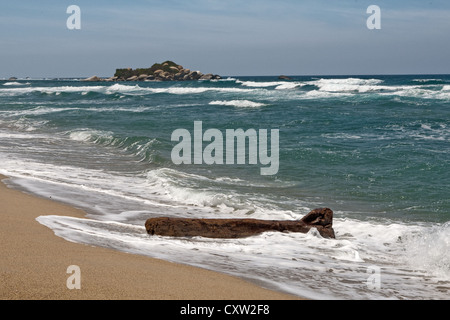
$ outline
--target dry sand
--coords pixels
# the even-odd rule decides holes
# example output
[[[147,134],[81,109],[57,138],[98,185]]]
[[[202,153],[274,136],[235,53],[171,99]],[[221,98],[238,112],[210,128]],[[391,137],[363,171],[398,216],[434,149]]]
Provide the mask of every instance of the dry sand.
[[[52,230],[38,223],[35,219],[42,215],[65,215],[79,217],[86,217],[84,212],[66,205],[11,189],[0,183],[0,298],[4,300],[42,300],[70,299],[121,300],[125,299],[144,300],[291,300],[300,298],[263,288],[235,277],[202,269],[137,255],[129,254],[109,249],[89,246],[70,242],[54,235]],[[81,289],[67,289],[67,280],[72,275],[67,273],[67,268],[72,265],[79,265],[81,273]],[[0,175],[0,180],[6,178]]]

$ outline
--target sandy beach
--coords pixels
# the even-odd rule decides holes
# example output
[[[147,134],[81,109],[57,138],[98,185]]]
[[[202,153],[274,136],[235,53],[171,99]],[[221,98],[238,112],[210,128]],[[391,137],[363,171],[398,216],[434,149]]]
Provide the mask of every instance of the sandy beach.
[[[84,218],[85,212],[66,205],[10,189],[0,182],[0,235],[2,244],[0,250],[0,300],[51,300],[55,299],[108,300],[124,299],[143,300],[291,300],[300,298],[263,288],[235,277],[202,269],[141,256],[129,254],[108,249],[69,242],[54,235],[53,231],[34,220],[40,215],[64,215]],[[67,281],[71,274],[67,273],[67,268],[72,265],[80,266],[80,289],[68,289]],[[0,175],[0,180],[7,178]]]

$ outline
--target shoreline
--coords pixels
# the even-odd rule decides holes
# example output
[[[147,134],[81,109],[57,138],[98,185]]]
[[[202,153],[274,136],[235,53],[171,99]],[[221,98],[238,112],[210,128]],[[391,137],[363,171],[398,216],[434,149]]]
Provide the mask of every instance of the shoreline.
[[[85,211],[54,201],[42,198],[9,188],[2,182],[0,182],[1,224],[0,274],[1,280],[0,299],[5,300],[178,300],[301,300],[302,298],[264,288],[236,277],[195,267],[109,249],[70,242],[55,235],[53,231],[35,220],[38,216],[55,214],[85,218]],[[70,265],[80,266],[81,289],[68,289],[67,282],[71,274],[66,271]],[[8,177],[0,175],[0,181]]]

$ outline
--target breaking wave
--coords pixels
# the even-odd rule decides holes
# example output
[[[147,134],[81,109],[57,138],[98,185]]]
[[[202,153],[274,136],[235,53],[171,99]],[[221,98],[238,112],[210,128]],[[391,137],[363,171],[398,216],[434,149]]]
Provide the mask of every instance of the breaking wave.
[[[22,86],[29,85],[32,83],[26,82],[27,83],[15,82],[7,82],[2,85],[7,86]]]
[[[206,92],[221,92],[230,93],[249,92],[252,90],[250,89],[219,87],[176,87],[158,88],[142,87],[138,85],[131,85],[116,84],[109,86],[71,86],[49,87],[10,88],[6,89],[0,89],[0,95],[12,96],[33,93],[57,94],[66,93],[79,93],[84,95],[90,92],[109,94],[121,93],[122,94],[139,95],[165,93],[181,95],[188,94],[198,94]]]
[[[266,105],[267,104],[245,100],[230,100],[228,101],[212,101],[208,104],[211,105],[216,105],[231,106],[241,108],[256,108],[261,107]]]
[[[124,137],[116,136],[113,132],[87,129],[82,129],[80,130],[71,131],[66,133],[70,139],[74,141],[87,142],[104,146],[116,148],[124,151],[130,153],[138,158],[142,162],[153,162],[156,149],[155,151],[155,145],[159,140],[146,137]]]

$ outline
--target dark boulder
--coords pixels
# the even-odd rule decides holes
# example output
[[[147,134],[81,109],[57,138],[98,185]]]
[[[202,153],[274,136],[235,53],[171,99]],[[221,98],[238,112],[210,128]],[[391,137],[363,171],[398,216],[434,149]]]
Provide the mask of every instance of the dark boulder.
[[[95,82],[102,81],[102,78],[100,78],[97,76],[91,76],[91,77],[81,80],[82,81],[91,82]]]
[[[202,75],[199,79],[200,80],[210,80],[214,78],[214,75],[212,74],[206,74]]]
[[[207,74],[206,76],[199,71],[191,71],[190,69],[186,69],[181,66],[171,61],[167,61],[161,64],[157,63],[153,64],[150,68],[138,68],[133,70],[132,68],[117,69],[114,75],[118,81],[141,81],[145,80],[166,81],[170,81],[203,80],[221,79],[220,75]]]

